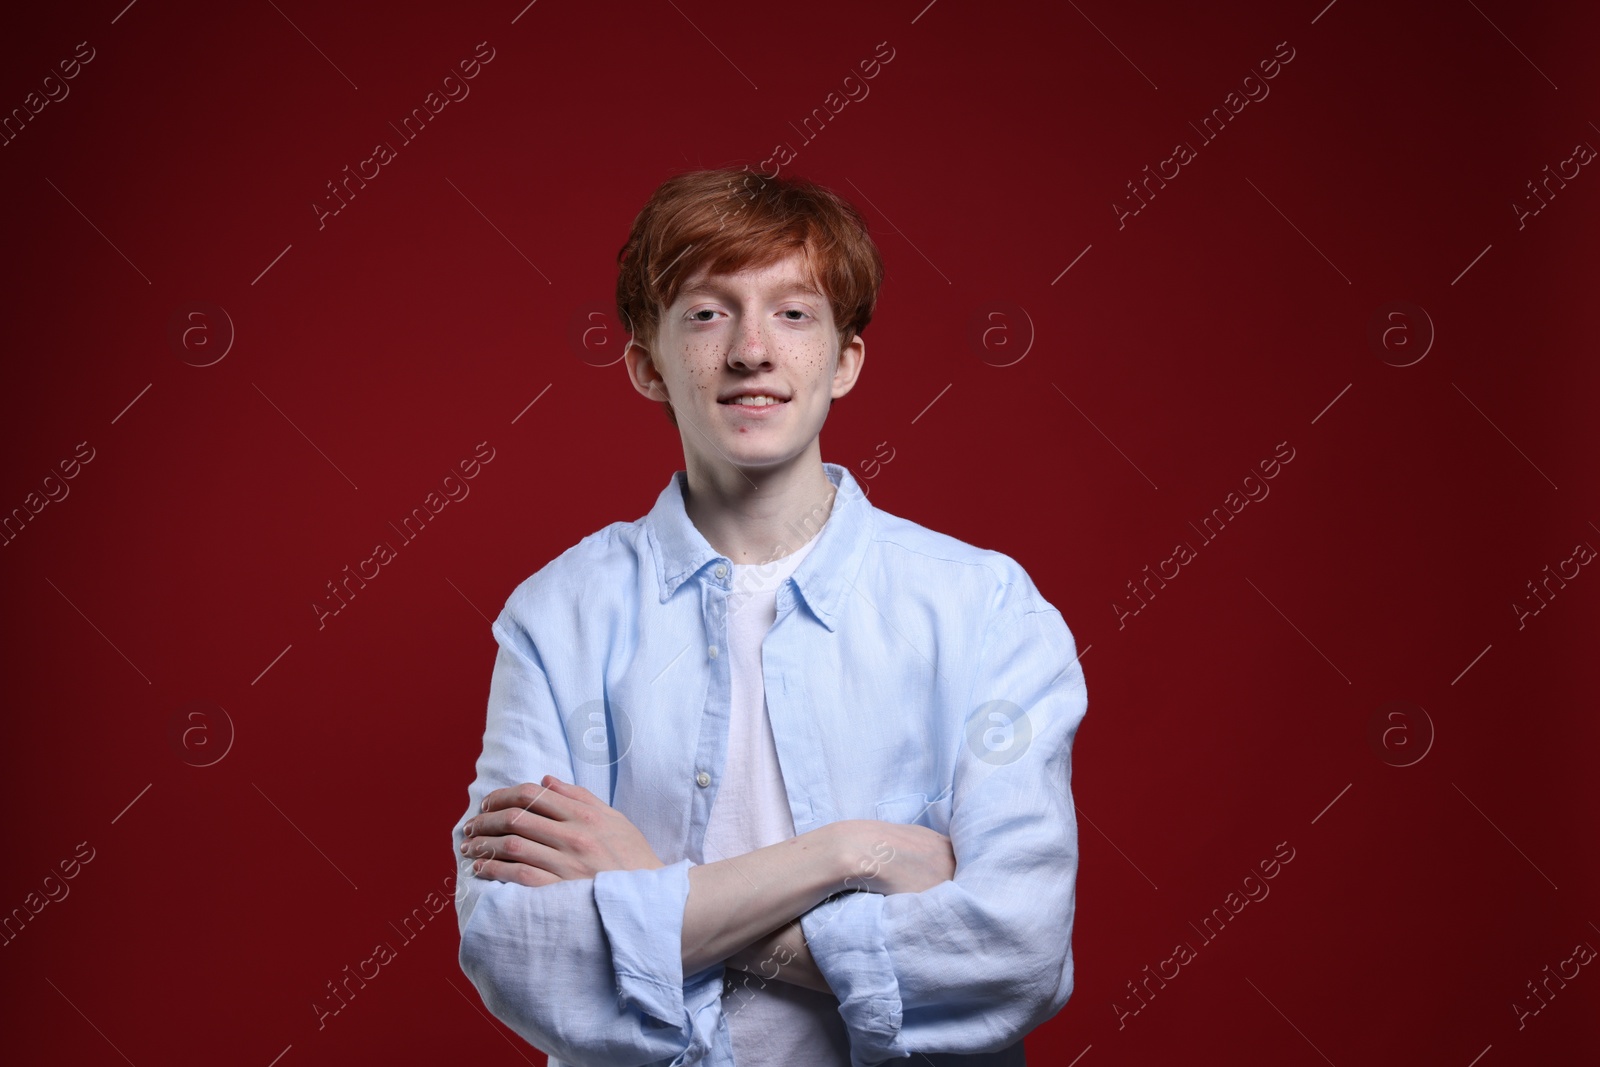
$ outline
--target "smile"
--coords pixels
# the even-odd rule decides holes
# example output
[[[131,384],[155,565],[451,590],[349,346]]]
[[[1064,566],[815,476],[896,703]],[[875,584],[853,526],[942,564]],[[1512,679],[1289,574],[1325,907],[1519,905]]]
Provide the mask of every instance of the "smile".
[[[774,417],[790,402],[767,396],[759,397],[739,397],[724,401],[719,401],[719,405],[735,413],[736,418],[748,421],[759,421]]]

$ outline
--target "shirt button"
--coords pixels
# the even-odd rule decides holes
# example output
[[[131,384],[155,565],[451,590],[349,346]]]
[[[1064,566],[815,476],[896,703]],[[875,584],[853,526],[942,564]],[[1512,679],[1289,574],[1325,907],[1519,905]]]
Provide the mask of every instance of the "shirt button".
[[[711,779],[710,775],[706,771],[701,771],[697,773],[695,780],[698,786],[703,787],[709,786]]]
[[[715,644],[708,646],[708,654],[710,658],[715,659],[718,655],[718,648]]]
[[[718,564],[713,571],[718,578],[726,577],[728,573],[728,569],[726,565]]]

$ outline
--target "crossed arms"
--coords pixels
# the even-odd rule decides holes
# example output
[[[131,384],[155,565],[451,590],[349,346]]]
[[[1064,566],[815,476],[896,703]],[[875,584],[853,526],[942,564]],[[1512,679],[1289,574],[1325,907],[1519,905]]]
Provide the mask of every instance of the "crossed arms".
[[[682,928],[682,974],[693,974],[716,962],[819,991],[833,992],[807,949],[797,918],[836,893],[857,888],[884,894],[920,892],[954,876],[955,860],[948,837],[928,828],[869,820],[838,821],[738,857],[691,867]],[[461,855],[476,859],[472,868],[479,877],[536,887],[570,879],[592,878],[601,871],[665,868],[637,826],[587,789],[548,775],[542,781],[494,790],[487,795],[480,814],[465,825]]]

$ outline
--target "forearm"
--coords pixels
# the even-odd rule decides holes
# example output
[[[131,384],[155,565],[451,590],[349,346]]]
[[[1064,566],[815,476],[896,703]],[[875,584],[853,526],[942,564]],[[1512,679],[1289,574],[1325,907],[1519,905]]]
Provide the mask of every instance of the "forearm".
[[[818,968],[806,942],[801,923],[798,918],[733,954],[725,962],[728,967],[747,972],[763,981],[778,981],[829,994],[834,992]]]
[[[729,957],[800,916],[842,888],[852,870],[837,834],[830,825],[731,859],[691,867],[688,872],[690,889],[684,912],[682,930],[682,973],[688,976]]]
[[[847,820],[810,832],[819,838],[815,848],[838,859],[835,874],[850,872],[823,899],[827,900],[853,889],[870,890],[880,895],[922,892],[953,877],[955,862],[948,838],[932,830],[873,821]],[[736,948],[723,961],[726,967],[751,974],[745,981],[779,981],[832,995],[836,992],[811,951],[802,921],[813,915],[816,906],[806,907],[798,916]],[[812,930],[826,926],[827,917],[814,922]]]

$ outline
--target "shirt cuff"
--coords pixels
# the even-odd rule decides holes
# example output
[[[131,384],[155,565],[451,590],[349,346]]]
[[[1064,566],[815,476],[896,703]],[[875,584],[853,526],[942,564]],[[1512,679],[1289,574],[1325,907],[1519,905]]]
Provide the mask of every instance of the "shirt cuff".
[[[884,895],[858,890],[837,896],[801,916],[801,926],[811,955],[839,1001],[839,1011],[849,1032],[854,1063],[873,1063],[910,1055],[900,1038],[902,1022],[902,1004],[896,975],[888,952],[884,928]]]
[[[619,1000],[674,1028],[684,1028],[686,1020],[682,966],[682,919],[689,892],[688,859],[657,869],[599,871],[594,878],[594,898],[611,952]]]

